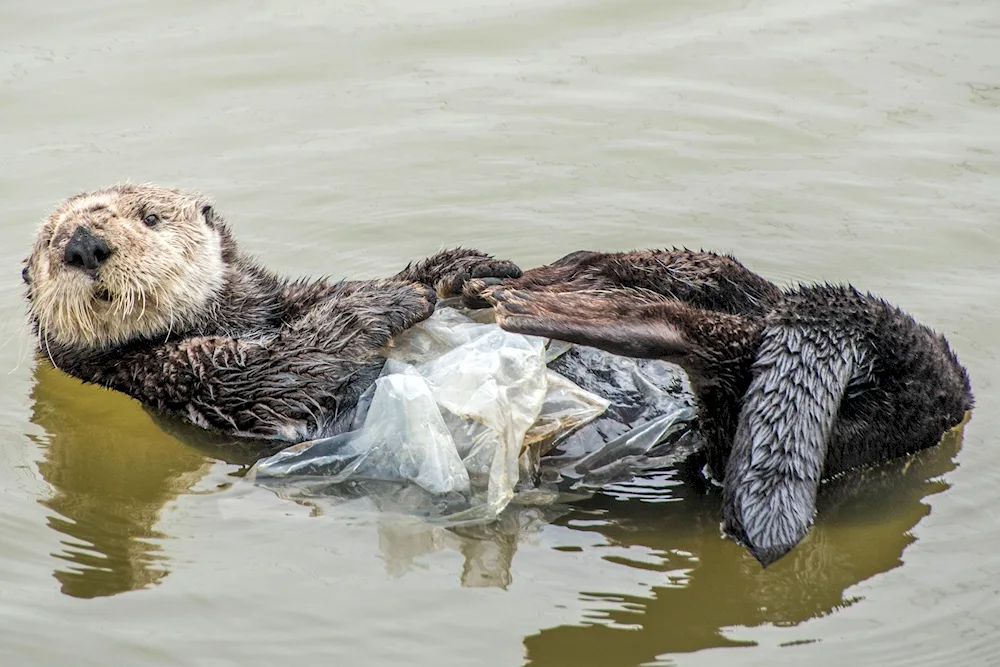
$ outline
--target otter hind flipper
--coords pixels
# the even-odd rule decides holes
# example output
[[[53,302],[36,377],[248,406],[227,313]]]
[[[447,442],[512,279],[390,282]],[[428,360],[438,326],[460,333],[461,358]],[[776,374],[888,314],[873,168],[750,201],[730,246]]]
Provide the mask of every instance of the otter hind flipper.
[[[565,293],[551,292],[531,292],[523,290],[496,290],[487,298],[495,304],[497,321],[502,328],[511,332],[544,337],[599,348],[618,355],[642,358],[669,358],[688,354],[692,348],[680,329],[659,313],[660,299],[650,301],[631,290],[582,291]]]
[[[814,519],[816,498],[829,442],[842,397],[861,360],[857,344],[845,333],[818,327],[780,326],[765,329],[757,357],[753,364],[751,383],[741,403],[737,427],[723,482],[723,531],[744,545],[765,568],[783,556],[805,537]]]

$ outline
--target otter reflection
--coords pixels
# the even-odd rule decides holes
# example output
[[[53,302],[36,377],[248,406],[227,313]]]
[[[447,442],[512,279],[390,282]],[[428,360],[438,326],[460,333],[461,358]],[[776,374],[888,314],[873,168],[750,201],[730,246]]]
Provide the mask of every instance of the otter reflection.
[[[208,470],[207,458],[153,426],[140,405],[123,395],[86,385],[56,370],[43,360],[36,365],[31,420],[47,433],[39,439],[45,455],[38,465],[43,478],[54,488],[52,496],[40,502],[52,510],[48,525],[64,535],[62,550],[54,555],[67,563],[53,573],[64,593],[74,597],[91,598],[144,588],[158,583],[169,571],[155,541],[163,537],[154,528],[162,507],[197,481]]]
[[[764,571],[736,543],[720,538],[718,500],[711,495],[699,496],[689,487],[679,486],[683,501],[664,505],[634,501],[618,502],[606,496],[596,497],[556,522],[580,530],[595,531],[613,545],[641,546],[662,554],[661,566],[644,562],[636,566],[663,571],[663,586],[653,586],[650,597],[587,593],[588,605],[606,613],[609,624],[554,627],[524,639],[530,665],[597,663],[612,666],[646,664],[665,654],[747,644],[725,636],[727,628],[796,624],[832,613],[862,599],[844,594],[848,588],[902,564],[902,552],[915,540],[910,531],[931,509],[924,499],[951,486],[939,478],[956,467],[954,459],[961,447],[961,428],[947,433],[941,444],[903,461],[847,476],[829,483],[819,496],[819,519],[809,538],[787,557]],[[579,519],[590,519],[586,527],[573,526]],[[610,519],[594,527],[593,518]]]
[[[564,626],[545,629],[524,641],[533,664],[563,664],[600,655],[606,665],[646,663],[661,654],[740,644],[724,635],[727,627],[797,624],[857,602],[844,594],[848,588],[900,565],[903,551],[914,540],[909,530],[931,510],[923,498],[949,488],[939,477],[953,469],[962,433],[950,433],[941,444],[909,459],[830,483],[820,495],[820,520],[810,537],[788,558],[763,571],[738,545],[719,536],[719,503],[714,491],[703,495],[690,485],[671,486],[670,495],[681,502],[615,501],[608,493],[569,507],[513,508],[496,525],[447,530],[385,516],[379,519],[379,538],[390,574],[401,574],[425,553],[454,548],[466,558],[460,578],[463,585],[506,587],[511,581],[510,566],[518,545],[549,523],[599,534],[599,541],[661,554],[662,562],[633,564],[609,558],[607,567],[638,567],[663,571],[662,586],[653,587],[650,597],[593,594],[601,579],[592,582],[585,604],[617,625]],[[48,523],[65,537],[59,557],[67,563],[53,573],[67,595],[85,598],[112,595],[157,584],[170,570],[155,542],[163,537],[154,529],[162,507],[188,489],[206,473],[212,458],[247,466],[266,452],[257,442],[236,447],[200,429],[149,415],[141,406],[123,395],[85,385],[41,362],[36,366],[32,421],[45,431],[40,471],[55,493],[42,503],[54,511]],[[574,558],[571,552],[557,551],[555,558]]]
[[[768,624],[793,626],[855,604],[860,598],[845,593],[850,587],[901,565],[903,551],[915,540],[910,531],[931,509],[924,499],[950,487],[941,477],[956,467],[954,459],[961,447],[961,429],[955,429],[938,446],[875,469],[851,473],[826,484],[819,498],[819,520],[810,535],[790,556],[764,571],[737,543],[721,538],[718,490],[697,489],[684,469],[663,470],[646,482],[639,480],[570,506],[527,507],[509,506],[496,523],[449,529],[398,514],[396,505],[407,505],[403,499],[388,503],[389,493],[375,494],[379,543],[389,576],[403,576],[420,571],[419,559],[441,551],[461,552],[464,562],[458,576],[461,586],[507,588],[512,582],[511,565],[517,551],[550,524],[596,534],[593,549],[639,547],[645,560],[633,563],[619,556],[606,556],[606,568],[631,567],[662,573],[648,598],[600,590],[600,574],[580,594],[591,616],[604,616],[609,623],[548,628],[524,640],[531,665],[583,664],[626,665],[647,664],[663,654],[748,644],[726,637],[727,629]],[[579,546],[556,546],[554,559],[571,558]],[[351,501],[345,496],[314,498],[319,504]]]

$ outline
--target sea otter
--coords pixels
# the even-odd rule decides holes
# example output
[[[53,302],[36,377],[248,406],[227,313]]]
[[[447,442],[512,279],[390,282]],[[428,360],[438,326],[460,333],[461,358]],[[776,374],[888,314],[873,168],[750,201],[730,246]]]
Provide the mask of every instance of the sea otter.
[[[523,275],[515,265],[469,249],[446,250],[385,280],[343,282],[291,280],[276,276],[239,249],[227,225],[204,196],[154,186],[120,185],[69,198],[43,222],[23,272],[31,319],[42,352],[58,368],[82,380],[124,392],[156,410],[186,418],[198,426],[254,438],[293,443],[338,434],[352,423],[358,398],[374,381],[385,363],[378,351],[395,335],[432,314],[437,297],[462,295],[470,306],[494,305],[503,328],[595,346],[621,355],[674,360],[687,370],[701,402],[702,427],[709,435],[709,469],[723,484],[725,529],[768,565],[789,550],[809,531],[819,480],[860,465],[871,464],[930,446],[974,404],[967,375],[943,339],[884,302],[846,287],[816,286],[783,291],[730,257],[685,251],[607,254],[582,251]]]
[[[227,224],[203,195],[149,185],[126,184],[70,197],[43,221],[23,272],[31,320],[42,353],[58,368],[83,381],[118,390],[155,409],[180,416],[200,426],[258,439],[295,442],[336,434],[352,421],[358,396],[377,378],[384,362],[377,352],[395,335],[432,314],[437,296],[455,296],[468,278],[507,278],[521,275],[517,266],[470,249],[449,250],[407,267],[390,279],[366,281],[289,280],[273,274],[239,248]]]
[[[464,288],[469,306],[494,305],[498,322],[505,330],[601,348],[614,354],[674,361],[686,370],[700,403],[699,416],[706,436],[708,473],[723,484],[723,531],[746,547],[765,567],[787,553],[806,535],[813,522],[819,482],[849,470],[906,455],[936,444],[945,432],[961,423],[974,404],[969,378],[945,338],[883,300],[847,285],[799,285],[783,291],[729,256],[684,250],[622,253],[576,252],[551,265],[527,271],[518,279],[469,282]]]

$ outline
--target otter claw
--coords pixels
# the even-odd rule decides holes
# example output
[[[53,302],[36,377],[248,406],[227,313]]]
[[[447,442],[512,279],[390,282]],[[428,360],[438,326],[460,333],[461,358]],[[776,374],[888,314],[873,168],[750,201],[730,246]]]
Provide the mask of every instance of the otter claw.
[[[496,305],[505,290],[501,287],[507,279],[492,277],[488,278],[474,278],[467,281],[462,289],[462,299],[464,307],[472,309],[483,309]]]

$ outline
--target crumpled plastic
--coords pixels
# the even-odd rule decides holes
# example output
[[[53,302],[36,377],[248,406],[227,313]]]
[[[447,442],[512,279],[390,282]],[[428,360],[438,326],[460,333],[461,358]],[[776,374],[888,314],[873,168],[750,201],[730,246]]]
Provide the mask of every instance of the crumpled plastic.
[[[455,525],[494,521],[513,500],[521,504],[549,504],[584,497],[604,485],[627,478],[651,466],[669,464],[686,447],[678,444],[695,416],[694,403],[680,370],[667,362],[626,359],[599,350],[506,332],[493,322],[475,320],[454,308],[440,307],[429,319],[400,334],[384,352],[387,360],[380,377],[361,398],[351,430],[339,435],[294,445],[256,463],[247,476],[251,481],[274,489],[281,496],[296,499],[371,497],[381,509],[417,515]]]

